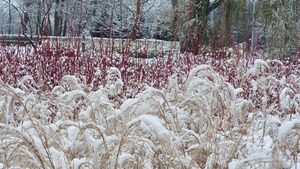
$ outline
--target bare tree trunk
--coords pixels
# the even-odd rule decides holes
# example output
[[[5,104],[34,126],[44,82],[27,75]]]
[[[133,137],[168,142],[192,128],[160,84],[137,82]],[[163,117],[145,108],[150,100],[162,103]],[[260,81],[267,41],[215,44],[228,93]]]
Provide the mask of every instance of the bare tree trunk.
[[[52,32],[52,27],[51,23],[52,25],[51,21],[50,16],[49,14],[47,17],[48,22],[47,25],[47,33],[46,31],[47,35],[46,33],[47,36],[52,35],[53,35]]]
[[[42,28],[41,23],[42,25],[41,20],[42,11],[41,13],[42,5],[40,0],[37,2],[38,9],[36,10],[38,10],[37,13],[36,27],[35,30],[36,28],[36,33],[34,34],[39,35],[41,34],[41,28],[42,30],[41,26]]]
[[[12,20],[11,7],[11,0],[9,0],[9,9],[8,13],[9,11],[8,25],[8,34],[11,34],[12,30]]]
[[[63,26],[62,35],[62,36],[66,36],[67,30],[67,15],[66,15]]]
[[[172,0],[173,13],[172,28],[172,40],[177,41],[178,39],[179,23],[179,14],[178,9],[179,11],[178,7],[179,8],[178,4],[178,0]]]
[[[59,10],[60,0],[55,0],[55,7],[54,22],[54,36],[59,36],[60,34],[60,28],[59,28],[60,26],[60,22],[61,18],[59,14]]]
[[[253,52],[255,40],[254,42],[255,35],[254,37],[255,31],[254,30],[255,18],[255,14],[256,10],[255,12],[255,6],[256,4],[254,3],[257,3],[252,0],[252,11],[253,9],[252,14],[252,26],[251,41],[251,52]]]
[[[221,5],[224,1],[225,0],[217,0],[213,2],[210,2],[210,0],[193,0],[191,1],[195,3],[191,3],[192,10],[192,14],[188,26],[189,24],[189,30],[186,30],[185,37],[186,35],[185,39],[181,39],[180,41],[181,47],[180,51],[182,52],[186,51],[187,52],[193,52],[194,54],[198,54],[199,49],[199,45],[207,42],[208,41],[208,37],[206,31],[207,31],[207,27],[208,17],[213,10],[214,10]]]
[[[65,36],[67,35],[68,24],[69,14],[69,10],[68,5],[69,7],[69,1],[64,1],[64,9],[65,7],[64,11],[66,12],[64,16],[63,26],[62,35]]]
[[[294,8],[295,6],[295,14],[296,12],[295,16],[297,23],[300,19],[300,1],[298,1],[296,0],[295,3]]]
[[[132,33],[132,40],[136,40],[137,39],[137,35],[138,25],[140,19],[141,5],[141,0],[137,0],[136,3],[136,13],[135,20]]]

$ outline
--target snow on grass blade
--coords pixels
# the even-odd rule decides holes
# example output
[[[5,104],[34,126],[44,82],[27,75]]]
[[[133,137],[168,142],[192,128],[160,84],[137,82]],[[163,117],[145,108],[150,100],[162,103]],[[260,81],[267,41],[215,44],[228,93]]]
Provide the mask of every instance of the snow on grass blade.
[[[19,50],[15,47],[6,47],[4,52],[0,49],[1,64],[0,99],[0,165],[4,168],[131,168],[264,168],[292,168],[299,164],[299,123],[300,115],[299,74],[296,68],[282,60],[268,60],[260,56],[259,60],[254,56],[247,60],[245,54],[232,50],[234,58],[212,58],[210,52],[195,56],[191,54],[175,54],[167,57],[146,59],[130,57],[124,53],[110,53],[91,51],[90,55],[85,54],[69,57],[66,51],[58,51],[54,48],[41,50],[42,46],[38,46],[38,53],[32,53],[30,47],[26,46]]]

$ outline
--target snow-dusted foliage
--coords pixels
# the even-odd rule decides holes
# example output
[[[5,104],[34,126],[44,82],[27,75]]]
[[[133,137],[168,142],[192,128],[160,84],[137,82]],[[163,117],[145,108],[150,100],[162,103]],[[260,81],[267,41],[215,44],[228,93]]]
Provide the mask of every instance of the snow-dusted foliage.
[[[16,83],[12,83],[13,79],[10,75],[4,75],[0,81],[0,168],[165,168],[227,168],[231,169],[240,168],[295,168],[300,167],[299,159],[300,155],[300,78],[298,72],[286,74],[287,68],[280,60],[269,60],[257,59],[251,62],[243,56],[224,60],[208,61],[204,64],[182,65],[178,68],[164,68],[157,70],[156,75],[162,72],[167,73],[152,80],[146,75],[152,75],[148,71],[153,60],[140,60],[143,64],[138,65],[136,70],[128,64],[124,67],[112,66],[109,64],[119,62],[130,62],[129,58],[121,57],[122,61],[112,58],[111,63],[101,63],[107,67],[105,72],[97,65],[96,71],[93,77],[74,75],[63,75],[58,82],[47,79],[45,84],[40,83],[35,74],[15,77]],[[153,85],[166,75],[167,79],[163,84]],[[180,59],[175,56],[170,61],[180,65]],[[138,80],[133,83],[128,83],[136,75]],[[186,75],[177,70],[189,70]],[[49,86],[54,85],[50,88],[43,88],[43,85]],[[64,62],[64,57],[56,58]],[[27,62],[20,59],[19,63]]]

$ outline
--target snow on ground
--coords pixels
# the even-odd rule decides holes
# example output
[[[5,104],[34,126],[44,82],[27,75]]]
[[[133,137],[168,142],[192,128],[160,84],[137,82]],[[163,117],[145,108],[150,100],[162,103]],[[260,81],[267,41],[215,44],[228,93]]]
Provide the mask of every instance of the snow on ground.
[[[120,66],[115,62],[105,62],[107,69],[97,68],[93,76],[73,74],[67,74],[58,79],[51,79],[46,82],[55,82],[51,88],[42,88],[43,82],[36,78],[40,74],[30,74],[30,70],[26,76],[16,75],[16,83],[12,83],[14,76],[1,76],[0,87],[0,168],[157,168],[226,168],[230,169],[245,168],[284,168],[292,169],[300,167],[300,101],[299,74],[292,72],[286,74],[287,67],[278,60],[265,60],[261,58],[251,62],[244,58],[240,60],[230,60],[214,62],[214,59],[196,60],[198,56],[191,56],[188,61],[187,55],[177,55],[172,58],[173,67],[169,67],[168,59],[164,60],[158,59],[162,66],[155,67],[156,71],[152,70],[154,59],[144,60],[136,58],[129,58],[125,62],[132,63],[136,60],[140,61],[132,67],[129,63],[124,67]],[[42,71],[43,63],[39,63],[39,73],[48,73]],[[26,56],[22,59],[19,63],[27,63]],[[88,67],[81,66],[82,70],[92,71]],[[144,69],[141,74],[135,72],[141,68]],[[56,76],[60,69],[54,69],[58,71],[51,74]],[[8,66],[4,71],[11,71]],[[128,97],[130,92],[135,93]]]

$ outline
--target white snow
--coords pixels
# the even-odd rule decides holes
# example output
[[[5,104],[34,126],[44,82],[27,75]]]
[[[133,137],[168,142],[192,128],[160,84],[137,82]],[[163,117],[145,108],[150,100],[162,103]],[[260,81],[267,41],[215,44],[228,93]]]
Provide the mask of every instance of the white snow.
[[[134,157],[130,154],[126,153],[123,153],[119,156],[118,163],[121,167],[122,165],[125,161],[131,160],[134,161]]]
[[[282,123],[278,130],[278,140],[282,142],[287,141],[285,140],[287,136],[291,131],[291,130],[296,129],[300,130],[300,119],[293,119],[290,121],[286,121]]]
[[[80,159],[77,158],[73,159],[70,165],[73,169],[80,169],[81,167],[80,166],[87,162],[87,159],[86,158],[82,158]]]
[[[68,139],[73,143],[77,141],[79,135],[80,129],[75,126],[70,126],[72,127],[69,127],[67,131],[68,133]]]
[[[140,115],[139,117],[134,119],[128,123],[128,127],[129,126],[139,121],[143,122],[140,125],[141,129],[145,131],[146,132],[150,132],[150,133],[158,136],[158,138],[160,138],[164,139],[171,135],[170,134],[168,130],[164,127],[163,122],[158,117],[150,115]]]
[[[58,85],[51,90],[39,93],[23,86],[27,82],[34,83],[32,76],[25,76],[15,85],[5,85],[1,80],[0,97],[0,168],[20,168],[27,165],[31,168],[42,167],[39,158],[43,159],[45,168],[51,168],[48,157],[52,160],[56,168],[98,168],[105,162],[107,168],[115,167],[120,168],[125,166],[131,168],[154,168],[160,165],[169,168],[215,168],[216,166],[231,169],[269,168],[276,162],[280,162],[279,167],[296,169],[300,167],[299,141],[300,135],[300,97],[297,86],[300,86],[300,81],[297,75],[278,77],[270,71],[264,71],[273,68],[269,64],[273,62],[281,66],[281,61],[274,60],[268,61],[256,60],[253,64],[238,70],[244,71],[235,77],[238,83],[225,81],[227,78],[208,64],[196,66],[186,75],[177,74],[166,78],[171,79],[163,88],[157,88],[136,82],[130,89],[134,93],[129,99],[123,90],[125,83],[120,70],[116,67],[108,68],[107,76],[101,80],[106,80],[104,84],[95,89],[76,76],[65,75]],[[134,68],[126,70],[135,75]],[[100,69],[96,77],[101,77]],[[7,160],[9,156],[17,158]]]

